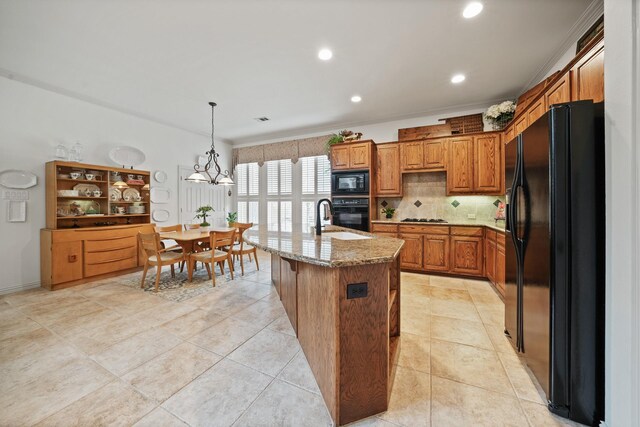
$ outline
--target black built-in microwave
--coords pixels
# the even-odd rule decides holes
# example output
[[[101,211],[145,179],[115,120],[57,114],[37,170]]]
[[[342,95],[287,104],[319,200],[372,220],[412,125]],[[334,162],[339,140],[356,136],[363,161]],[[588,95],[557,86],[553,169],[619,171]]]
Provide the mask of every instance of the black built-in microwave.
[[[368,170],[363,170],[361,171],[338,171],[332,172],[331,179],[331,188],[333,196],[358,195],[369,195],[369,174]]]

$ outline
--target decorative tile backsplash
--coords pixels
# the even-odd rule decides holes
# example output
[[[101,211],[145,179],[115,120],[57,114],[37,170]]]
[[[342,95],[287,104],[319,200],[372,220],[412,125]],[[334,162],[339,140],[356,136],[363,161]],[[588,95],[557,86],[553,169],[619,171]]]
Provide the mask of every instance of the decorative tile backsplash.
[[[386,202],[386,206],[397,208],[393,219],[414,218],[441,218],[449,221],[462,220],[468,220],[468,214],[476,214],[476,221],[492,221],[495,217],[498,202],[504,202],[504,196],[465,196],[461,195],[451,196],[446,196],[446,172],[431,172],[429,173],[422,173],[404,174],[403,179],[403,198],[392,198],[378,199],[378,204],[382,207],[382,201]]]

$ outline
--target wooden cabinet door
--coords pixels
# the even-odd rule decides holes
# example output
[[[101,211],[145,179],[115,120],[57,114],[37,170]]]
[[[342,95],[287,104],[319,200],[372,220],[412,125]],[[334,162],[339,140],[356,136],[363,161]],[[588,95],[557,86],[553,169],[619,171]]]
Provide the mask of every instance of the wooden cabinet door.
[[[332,170],[349,169],[350,161],[350,150],[349,146],[337,145],[331,146],[331,166]]]
[[[489,240],[487,237],[485,240],[485,272],[486,276],[492,283],[496,284],[496,277],[495,273],[496,269],[496,242],[493,240]]]
[[[483,266],[484,262],[483,251],[483,238],[472,236],[454,236],[451,236],[451,271],[455,273],[468,275],[479,276],[483,276]]]
[[[495,275],[495,283],[496,287],[503,297],[505,293],[505,247],[499,243],[496,246],[496,252]]]
[[[423,246],[424,250],[424,269],[431,271],[442,271],[444,272],[449,271],[450,259],[450,250],[449,235],[428,235],[430,234],[424,236],[424,242]]]
[[[417,142],[401,143],[401,166],[402,170],[408,170],[423,169],[423,156],[424,158],[423,149],[423,141]]]
[[[511,123],[504,132],[504,143],[505,145],[512,141],[515,137],[515,125]]]
[[[475,163],[473,168],[474,172],[474,189],[476,193],[500,193],[502,186],[502,145],[500,141],[500,135],[496,133],[484,135],[474,137],[474,155]]]
[[[53,243],[51,248],[52,276],[52,285],[83,279],[83,246],[82,241],[71,241],[69,242],[59,242]]]
[[[447,191],[449,194],[458,193],[469,193],[473,191],[473,137],[459,137],[450,139],[448,145],[447,180]]]
[[[298,266],[297,261],[280,257],[280,298],[286,313],[295,332],[297,332],[297,272]]]
[[[570,102],[571,100],[570,77],[570,73],[566,73],[553,86],[548,89],[544,96],[545,102],[545,110],[548,110],[552,105],[562,103]]]
[[[584,100],[591,99],[595,102],[600,102],[604,101],[604,40],[598,44],[589,52],[570,70],[571,76],[571,100]]]
[[[418,234],[400,234],[399,238],[404,240],[405,244],[401,251],[400,258],[400,266],[403,268],[418,270],[422,269],[423,253],[423,236]]]
[[[377,157],[376,184],[376,195],[398,196],[402,196],[402,186],[400,168],[400,148],[399,144],[382,144],[377,146],[376,145]]]
[[[527,114],[525,111],[520,117],[516,119],[515,124],[514,122],[515,135],[518,135],[524,131],[528,126],[527,118]]]
[[[363,143],[359,144],[349,145],[350,150],[349,157],[349,169],[366,169],[370,167],[370,151],[371,147],[369,143]]]
[[[445,168],[445,157],[446,153],[445,149],[446,145],[445,140],[441,140],[439,141],[425,141],[423,145],[423,151],[424,155],[423,160],[423,167],[426,169],[441,169]]]
[[[529,125],[533,124],[537,119],[544,115],[545,111],[545,101],[544,97],[541,97],[530,106],[527,111],[527,121]]]

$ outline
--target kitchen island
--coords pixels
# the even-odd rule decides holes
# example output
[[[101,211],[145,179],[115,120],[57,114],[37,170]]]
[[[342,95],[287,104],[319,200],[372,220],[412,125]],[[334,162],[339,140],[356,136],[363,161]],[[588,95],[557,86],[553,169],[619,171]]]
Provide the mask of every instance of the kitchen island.
[[[398,257],[404,241],[395,238],[383,237],[335,226],[327,226],[322,235],[317,237],[310,229],[302,230],[302,226],[294,226],[293,232],[273,232],[262,226],[257,226],[244,233],[245,242],[271,253],[271,270],[272,280],[317,382],[330,414],[337,425],[346,424],[385,411],[387,407],[394,374],[393,370],[400,330],[400,274]]]

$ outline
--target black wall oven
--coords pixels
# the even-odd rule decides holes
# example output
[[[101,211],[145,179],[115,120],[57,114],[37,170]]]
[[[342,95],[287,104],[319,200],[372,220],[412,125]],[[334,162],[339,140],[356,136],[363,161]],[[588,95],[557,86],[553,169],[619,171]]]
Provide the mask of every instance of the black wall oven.
[[[333,198],[333,208],[334,212],[333,217],[333,224],[344,227],[364,231],[369,231],[369,198]]]
[[[332,172],[331,181],[332,196],[340,196],[369,195],[369,171],[335,171],[337,172]]]

